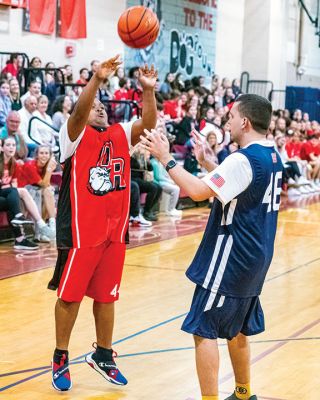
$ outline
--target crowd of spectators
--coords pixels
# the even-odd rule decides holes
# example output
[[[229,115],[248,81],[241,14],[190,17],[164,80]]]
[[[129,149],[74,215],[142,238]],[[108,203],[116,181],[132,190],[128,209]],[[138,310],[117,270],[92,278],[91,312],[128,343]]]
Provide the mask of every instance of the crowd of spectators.
[[[1,72],[0,85],[0,138],[2,142],[0,165],[0,196],[15,189],[24,206],[35,222],[36,240],[41,241],[50,241],[55,230],[55,198],[50,179],[57,166],[57,155],[59,150],[58,135],[59,129],[68,119],[79,96],[99,65],[99,60],[93,60],[88,68],[82,68],[77,75],[69,64],[57,68],[54,62],[46,62],[44,71],[39,56],[32,59],[27,73],[23,73],[23,61],[19,55],[13,54]],[[192,130],[199,131],[203,138],[206,157],[219,165],[229,154],[238,149],[237,145],[231,141],[228,126],[228,112],[236,98],[241,95],[239,79],[232,80],[213,75],[208,86],[204,77],[199,76],[184,80],[182,74],[167,73],[163,81],[158,81],[156,87],[158,121],[156,129],[166,134],[171,144],[171,150],[177,160],[191,173],[200,177],[207,172],[196,158],[193,147]],[[288,110],[276,110],[273,114],[267,139],[273,141],[281,156],[285,169],[283,194],[296,195],[320,192],[320,146],[319,141],[320,129],[318,121],[310,121],[307,113],[295,109],[292,115]],[[181,216],[181,210],[177,209],[180,191],[160,164],[138,146],[132,150],[131,165],[132,171],[130,221],[133,226],[150,226],[158,219],[159,201],[165,198],[164,209],[166,215],[176,218]],[[104,82],[99,93],[100,99],[106,106],[111,122],[137,118],[142,107],[142,92],[138,79],[139,70],[137,66],[127,71],[121,67],[111,79]],[[15,233],[16,241],[25,241],[27,248],[29,243],[20,229]],[[20,212],[11,212],[11,220],[20,219]],[[0,210],[4,209],[6,201],[0,201]]]

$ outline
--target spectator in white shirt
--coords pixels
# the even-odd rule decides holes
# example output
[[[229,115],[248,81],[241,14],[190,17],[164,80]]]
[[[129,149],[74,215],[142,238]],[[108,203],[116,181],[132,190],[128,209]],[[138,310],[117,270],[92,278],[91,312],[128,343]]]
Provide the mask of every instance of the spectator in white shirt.
[[[18,112],[20,116],[21,120],[20,125],[20,131],[27,145],[29,151],[29,155],[37,146],[37,144],[30,138],[28,134],[29,124],[30,119],[32,118],[37,108],[37,98],[31,95],[25,100],[25,104],[24,105]]]
[[[31,130],[31,135],[34,140],[40,144],[47,145],[54,151],[56,147],[56,141],[55,137],[59,134],[55,135],[56,132],[50,127],[54,125],[51,118],[46,112],[48,108],[48,99],[46,95],[41,95],[38,100],[37,109],[33,115],[41,119],[44,123],[39,120],[35,120]],[[51,126],[44,124],[46,123]]]
[[[38,81],[32,81],[29,85],[28,90],[20,99],[23,106],[25,102],[27,98],[28,98],[31,96],[35,96],[37,100],[41,95],[41,83]]]

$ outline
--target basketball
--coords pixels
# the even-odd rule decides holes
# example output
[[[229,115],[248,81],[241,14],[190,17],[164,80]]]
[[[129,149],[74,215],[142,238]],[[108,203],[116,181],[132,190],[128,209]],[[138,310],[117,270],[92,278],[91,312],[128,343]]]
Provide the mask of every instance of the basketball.
[[[122,41],[128,46],[132,48],[144,48],[152,44],[157,38],[160,27],[159,21],[156,14],[148,8],[141,6],[135,6],[127,9],[120,17],[118,21],[118,33]]]

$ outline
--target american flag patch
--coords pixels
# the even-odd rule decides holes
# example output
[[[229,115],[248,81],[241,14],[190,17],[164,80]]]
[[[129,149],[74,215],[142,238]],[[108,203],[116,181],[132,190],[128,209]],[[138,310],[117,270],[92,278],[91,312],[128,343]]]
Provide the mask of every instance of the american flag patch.
[[[276,153],[271,153],[271,155],[273,163],[277,163],[277,158]]]
[[[220,175],[216,173],[216,174],[213,175],[210,179],[216,186],[220,188],[221,187],[224,185],[225,181]]]

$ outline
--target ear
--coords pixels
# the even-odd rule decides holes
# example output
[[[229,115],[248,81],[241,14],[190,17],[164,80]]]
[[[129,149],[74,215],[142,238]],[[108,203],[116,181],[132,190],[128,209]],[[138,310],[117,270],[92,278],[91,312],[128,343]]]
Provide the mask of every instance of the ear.
[[[242,125],[241,128],[246,131],[248,131],[252,129],[252,126],[250,120],[248,118],[244,117],[242,121]]]

